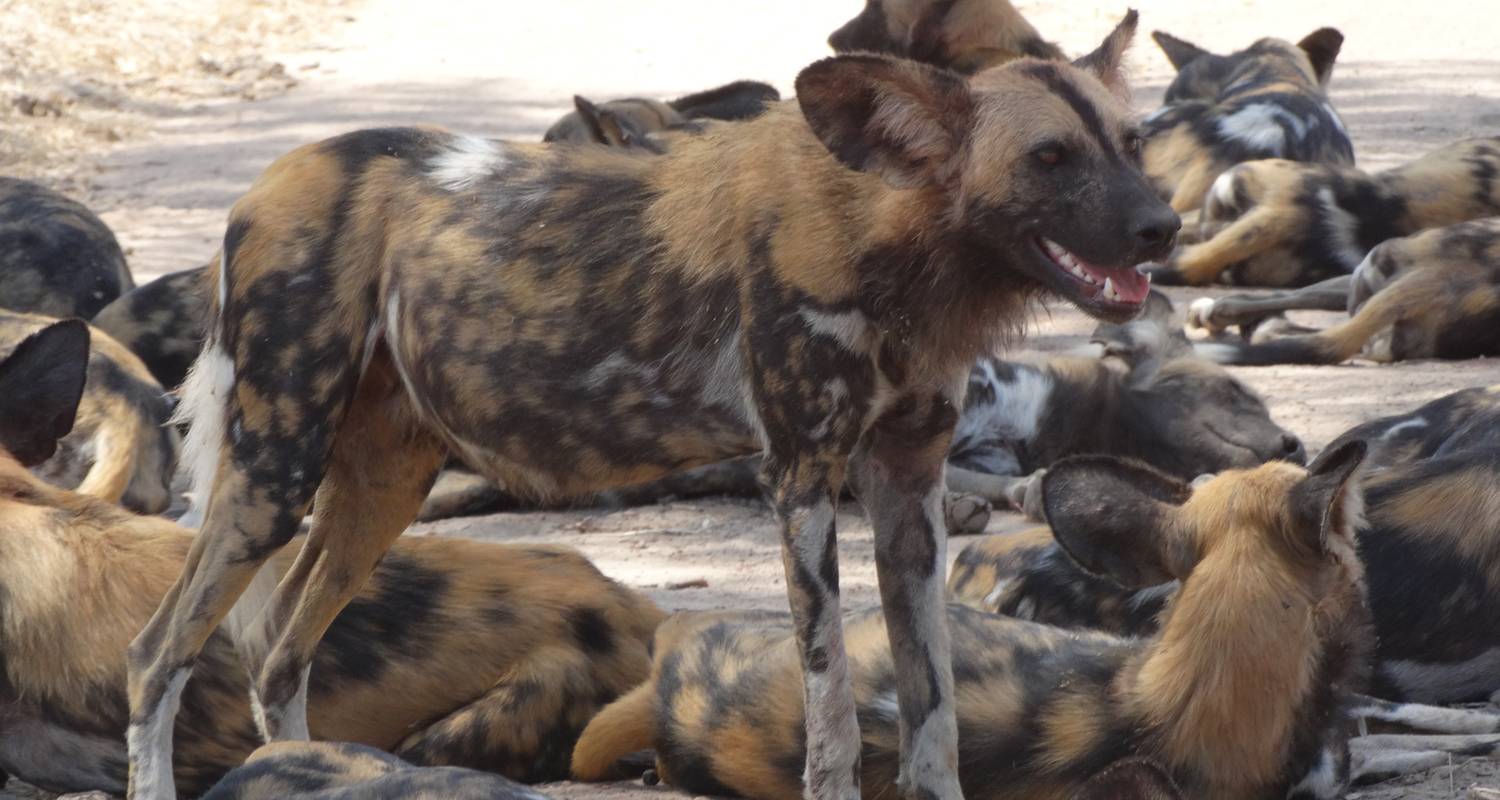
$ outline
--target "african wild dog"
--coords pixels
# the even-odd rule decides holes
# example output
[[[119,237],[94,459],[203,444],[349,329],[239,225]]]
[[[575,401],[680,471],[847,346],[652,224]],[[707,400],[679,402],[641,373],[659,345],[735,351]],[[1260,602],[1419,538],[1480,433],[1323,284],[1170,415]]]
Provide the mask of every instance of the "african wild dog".
[[[1492,622],[1500,617],[1500,409],[1500,387],[1465,389],[1403,414],[1360,425],[1343,434],[1330,447],[1358,439],[1372,443],[1365,483],[1366,521],[1359,529],[1356,546],[1364,564],[1377,639],[1373,692],[1387,700],[1434,703],[1492,699],[1500,703],[1500,631]],[[1067,627],[1087,627],[1128,635],[1149,635],[1176,588],[1173,584],[1130,590],[1089,575],[1072,563],[1044,527],[1020,534],[985,537],[960,552],[948,584],[951,598],[985,610]]]
[[[0,176],[0,308],[59,317],[90,317],[134,285],[124,254],[113,233],[94,213],[79,203],[38,184]]]
[[[1363,686],[1372,644],[1361,571],[1351,539],[1360,511],[1357,469],[1365,451],[1356,443],[1333,450],[1307,469],[1283,462],[1222,474],[1195,490],[1152,470],[1109,457],[1077,457],[1058,464],[1043,479],[1046,510],[1070,556],[1091,572],[1130,586],[1152,585],[1175,576],[1184,584],[1155,637],[1140,639],[1061,629],[949,605],[959,725],[958,770],[966,798],[1073,798],[1089,775],[1122,758],[1146,755],[1166,767],[1188,798],[1341,797],[1348,765],[1342,706],[1345,691]],[[600,712],[581,735],[572,760],[575,779],[596,780],[617,776],[616,760],[647,747],[654,749],[660,778],[693,793],[788,800],[802,796],[802,706],[797,688],[799,667],[789,625],[782,615],[723,612],[679,615],[663,622],[655,638],[651,679]],[[897,783],[899,668],[887,654],[887,630],[878,612],[851,617],[847,633],[865,756],[862,768],[866,797],[880,797]],[[1147,524],[1121,526],[1123,517]]]
[[[1132,12],[1097,50],[1074,64],[1023,60],[970,77],[875,54],[827,58],[799,74],[796,99],[721,132],[686,138],[661,157],[608,148],[497,143],[425,128],[360,131],[299,149],[275,162],[230,212],[207,345],[187,383],[194,486],[207,503],[205,523],[179,581],[131,647],[131,789],[138,799],[170,796],[171,720],[204,640],[314,505],[309,543],[280,586],[259,578],[248,596],[267,609],[240,639],[269,740],[303,738],[308,661],[322,632],[417,511],[447,450],[517,494],[568,496],[646,480],[682,468],[764,449],[766,482],[783,525],[784,561],[806,684],[809,794],[845,800],[857,794],[858,736],[840,621],[833,511],[846,477],[870,511],[900,681],[905,785],[913,796],[958,798],[952,683],[942,603],[942,469],[968,367],[1022,321],[1030,300],[1050,291],[1105,319],[1134,315],[1149,289],[1136,264],[1168,253],[1180,222],[1138,172],[1134,130],[1114,92],[1123,89],[1120,61],[1137,19]]]
[[[1353,165],[1353,147],[1343,123],[1329,101],[1325,91],[1344,38],[1335,28],[1321,28],[1295,44],[1275,38],[1264,38],[1242,50],[1223,57],[1162,32],[1152,34],[1178,73],[1166,92],[1165,105],[1145,120],[1144,164],[1147,174],[1175,210],[1184,213],[1201,207],[1207,191],[1220,174],[1237,163],[1277,157],[1300,162]]]
[[[595,104],[579,96],[574,97],[575,110],[563,116],[546,131],[543,140],[547,142],[590,142],[614,146],[636,146],[661,152],[663,148],[652,139],[650,135],[676,131],[699,132],[705,120],[734,121],[752,118],[761,114],[780,98],[779,92],[769,84],[753,81],[738,81],[669,101],[661,101],[644,98],[627,98]]]
[[[415,767],[380,750],[349,743],[322,743],[283,742],[266,745],[253,753],[243,766],[237,768],[202,796],[201,800],[546,800],[548,796],[494,774],[456,767]]]
[[[829,36],[828,43],[835,52],[846,53],[860,51],[890,54],[969,74],[1025,57],[1064,61],[1065,56],[1056,45],[1043,39],[1032,25],[1006,0],[866,0],[864,9]]]
[[[1500,354],[1500,216],[1430,230],[1377,245],[1348,279],[1328,282],[1274,297],[1231,297],[1197,300],[1189,310],[1188,324],[1215,332],[1238,323],[1246,333],[1246,338],[1221,337],[1213,342],[1196,344],[1196,348],[1217,362],[1243,365],[1298,364],[1335,364],[1358,355],[1386,362],[1420,358],[1464,359]],[[1262,324],[1266,317],[1286,309],[1348,307],[1351,318],[1322,331]]]
[[[135,355],[108,336],[95,330],[92,337],[87,382],[72,432],[62,439],[54,455],[35,465],[35,472],[46,481],[147,514],[165,511],[172,503],[171,485],[176,472],[180,442],[179,434],[168,424],[173,408],[165,392]],[[39,330],[58,321],[53,318],[0,310],[0,353],[7,353]]]
[[[129,291],[95,315],[91,324],[128,348],[139,357],[162,386],[172,388],[179,386],[202,347],[208,309],[208,294],[213,288],[205,281],[208,269],[204,267],[169,274]]]
[[[1348,165],[1306,164],[1276,159],[1242,164],[1221,174],[1210,192],[1201,216],[1197,242],[1180,247],[1166,265],[1174,280],[1203,285],[1222,278],[1234,284],[1282,287],[1299,286],[1350,275],[1375,246],[1387,240],[1446,225],[1500,215],[1500,136],[1457,141],[1397,168],[1370,174]]]
[[[382,560],[370,581],[335,620],[313,655],[308,712],[312,735],[382,747],[415,764],[477,767],[527,781],[563,777],[577,733],[602,705],[642,681],[649,671],[648,643],[662,615],[651,602],[605,577],[575,551],[561,547],[500,545],[439,538],[401,540]],[[55,323],[22,341],[0,365],[0,528],[0,641],[5,680],[0,682],[0,770],[57,792],[126,789],[127,644],[164,597],[194,542],[192,532],[162,518],[135,515],[106,502],[42,483],[25,468],[47,457],[73,420],[89,356],[89,330],[78,320]],[[208,639],[199,661],[202,678],[187,689],[176,722],[175,782],[185,794],[199,794],[261,744],[249,700],[250,681],[232,645],[230,631],[249,622],[258,608],[244,607]],[[271,579],[289,572],[297,551],[289,547],[269,556]]]

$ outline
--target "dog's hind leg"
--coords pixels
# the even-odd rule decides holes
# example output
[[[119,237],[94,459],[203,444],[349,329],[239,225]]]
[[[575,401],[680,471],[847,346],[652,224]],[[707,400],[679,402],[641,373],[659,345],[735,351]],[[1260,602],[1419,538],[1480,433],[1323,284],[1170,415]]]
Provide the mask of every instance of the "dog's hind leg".
[[[1189,307],[1186,320],[1189,326],[1216,333],[1236,325],[1253,325],[1269,317],[1293,310],[1308,310],[1343,311],[1347,304],[1352,282],[1352,276],[1339,276],[1297,290],[1262,296],[1236,294],[1218,298],[1198,298]]]
[[[1500,734],[1474,735],[1393,735],[1388,734],[1357,737],[1349,741],[1352,757],[1352,782],[1358,785],[1379,782],[1413,772],[1451,764],[1471,758],[1491,758],[1500,753]]]
[[[948,395],[935,394],[898,403],[866,433],[852,463],[851,482],[874,527],[877,574],[895,668],[901,745],[900,787],[907,797],[953,800],[963,797],[957,778],[957,736],[950,650],[945,607],[944,464],[959,411]]]
[[[1500,713],[1485,709],[1469,709],[1390,701],[1357,694],[1347,712],[1355,720],[1372,720],[1393,724],[1409,730],[1435,734],[1473,734],[1500,733]]]
[[[1211,283],[1229,266],[1271,248],[1285,235],[1291,223],[1290,210],[1272,206],[1258,206],[1217,233],[1210,240],[1178,249],[1169,260],[1167,271],[1160,276],[1169,284],[1174,278],[1191,285],[1201,285]]]

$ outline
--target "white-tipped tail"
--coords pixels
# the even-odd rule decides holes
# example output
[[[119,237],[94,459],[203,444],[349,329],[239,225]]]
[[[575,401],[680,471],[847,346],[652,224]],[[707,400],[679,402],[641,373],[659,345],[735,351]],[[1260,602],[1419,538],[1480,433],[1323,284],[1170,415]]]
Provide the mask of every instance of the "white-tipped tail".
[[[212,492],[221,450],[225,442],[225,421],[228,396],[233,387],[234,373],[233,362],[217,341],[211,339],[196,360],[184,382],[181,393],[182,399],[172,419],[173,424],[187,423],[190,427],[184,443],[183,463],[189,471],[188,510],[178,522],[184,526],[196,528],[202,524],[204,511]]]

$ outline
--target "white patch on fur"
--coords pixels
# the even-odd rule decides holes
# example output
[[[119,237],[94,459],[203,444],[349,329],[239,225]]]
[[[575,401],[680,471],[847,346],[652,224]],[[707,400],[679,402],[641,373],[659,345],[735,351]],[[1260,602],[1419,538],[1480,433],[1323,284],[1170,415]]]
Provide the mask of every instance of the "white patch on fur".
[[[247,644],[252,625],[265,609],[279,582],[278,571],[269,561],[261,565],[244,591],[236,600],[221,625],[238,647]],[[252,649],[256,652],[265,652],[265,643],[257,642]]]
[[[144,723],[128,725],[127,743],[130,756],[134,762],[132,771],[134,782],[133,800],[174,800],[176,796],[172,765],[173,737],[175,719],[180,705],[181,694],[191,674],[191,668],[179,668],[169,679],[163,695]]]
[[[1439,734],[1486,734],[1500,732],[1500,713],[1473,709],[1450,708],[1418,703],[1387,703],[1379,702],[1373,705],[1356,706],[1350,712],[1358,718],[1373,719],[1396,723],[1420,732]]]
[[[225,423],[229,396],[234,384],[234,364],[217,340],[211,340],[195,361],[183,384],[182,401],[171,420],[173,424],[188,423],[190,427],[183,446],[183,462],[189,473],[188,510],[178,521],[182,526],[194,528],[201,526],[211,496],[222,451],[225,445]]]
[[[1368,253],[1356,240],[1360,224],[1359,219],[1340,206],[1331,188],[1324,187],[1318,190],[1316,195],[1318,203],[1322,210],[1322,226],[1332,248],[1338,254],[1341,265],[1355,265],[1350,269],[1357,269],[1359,264],[1364,261]]]
[[[1239,348],[1232,344],[1211,342],[1193,342],[1193,350],[1196,355],[1210,361],[1221,364],[1232,364],[1239,354]]]
[[[1335,800],[1343,796],[1346,787],[1338,774],[1337,764],[1332,754],[1326,748],[1321,751],[1317,762],[1312,769],[1307,772],[1300,781],[1287,792],[1288,797],[1312,797],[1321,800]]]
[[[227,305],[228,289],[228,281],[227,272],[230,266],[222,255],[217,278],[218,309],[221,314]]]
[[[310,737],[307,718],[307,694],[311,663],[303,669],[300,676],[297,693],[281,708],[278,717],[281,721],[280,729],[273,733],[270,729],[267,712],[253,684],[250,691],[251,709],[258,729],[264,741],[309,741]]]
[[[1191,302],[1188,308],[1186,319],[1186,324],[1191,328],[1207,330],[1212,332],[1218,330],[1211,322],[1212,315],[1215,304],[1214,298],[1208,297],[1201,297]]]
[[[1227,138],[1237,140],[1249,146],[1264,149],[1278,157],[1285,155],[1287,148],[1286,135],[1280,124],[1291,119],[1282,109],[1271,103],[1250,104],[1219,120],[1218,127],[1220,134]],[[1290,120],[1298,131],[1304,130],[1300,121]]]
[[[868,321],[861,312],[855,311],[832,313],[806,307],[802,307],[798,312],[812,333],[829,336],[839,342],[845,349],[859,353],[869,352],[875,344],[876,337]]]
[[[1163,601],[1175,594],[1180,587],[1180,581],[1173,580],[1168,582],[1138,590],[1130,595],[1127,604],[1132,610],[1138,610],[1149,605]]]
[[[705,376],[699,398],[705,405],[735,410],[761,443],[765,444],[764,429],[753,397],[752,388],[746,376],[741,348],[741,334],[737,332],[732,336],[725,337],[706,364]]]
[[[1235,204],[1235,190],[1236,170],[1232,169],[1223,172],[1216,178],[1210,189],[1209,195],[1213,202],[1226,209],[1241,211]]]
[[[1430,424],[1427,419],[1421,417],[1404,421],[1389,428],[1382,434],[1381,438],[1384,442],[1393,439],[1402,432],[1406,430],[1425,428]]]
[[[452,137],[446,146],[446,150],[432,159],[427,166],[427,176],[440,187],[450,191],[464,191],[502,168],[506,162],[506,155],[502,144],[475,136],[460,135]]]
[[[1006,384],[998,378],[990,361],[984,360],[977,365],[986,381],[992,388],[995,398],[993,403],[980,404],[969,408],[961,415],[955,435],[955,441],[970,437],[976,440],[991,438],[998,434],[1005,438],[1027,442],[1036,436],[1043,415],[1051,399],[1055,384],[1050,375],[1043,370],[1016,364],[1014,380]]]
[[[1468,696],[1497,691],[1496,687],[1500,680],[1500,648],[1491,648],[1469,660],[1455,663],[1427,663],[1408,660],[1389,660],[1381,662],[1379,669],[1384,676],[1401,689],[1403,695],[1417,701],[1433,703],[1452,702]]]
[[[982,605],[989,609],[993,609],[997,607],[1000,599],[1011,582],[1011,579],[1000,579],[996,583],[991,591],[982,599]]]
[[[900,720],[900,712],[898,699],[895,690],[889,690],[874,697],[870,702],[870,710],[874,713],[893,721]]]

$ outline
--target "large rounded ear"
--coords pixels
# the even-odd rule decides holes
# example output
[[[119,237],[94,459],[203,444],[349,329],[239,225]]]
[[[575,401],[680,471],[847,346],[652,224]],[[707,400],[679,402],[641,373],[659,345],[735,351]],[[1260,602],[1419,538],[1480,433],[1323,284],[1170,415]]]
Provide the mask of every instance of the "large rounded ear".
[[[0,445],[23,465],[32,466],[47,460],[56,452],[57,441],[72,430],[85,382],[89,353],[89,329],[82,320],[64,320],[41,329],[24,340],[0,363]]]
[[[944,184],[957,172],[957,162],[973,122],[973,99],[963,76],[913,61],[862,54],[825,58],[804,69],[796,78],[796,98],[814,134],[840,162],[851,169],[877,174],[897,189]]]
[[[1368,453],[1368,447],[1363,440],[1353,440],[1325,450],[1308,468],[1308,475],[1292,489],[1290,500],[1298,535],[1307,538],[1306,542],[1320,552],[1327,550],[1331,538],[1351,536],[1361,521],[1363,513],[1363,493],[1356,476]]]
[[[1211,54],[1206,50],[1184,40],[1162,31],[1156,31],[1151,34],[1153,39],[1162,50],[1174,68],[1180,72],[1189,63],[1203,56]]]
[[[1341,32],[1334,28],[1327,27],[1316,30],[1298,42],[1298,47],[1306,53],[1310,60],[1319,85],[1326,86],[1330,80],[1335,62],[1341,50],[1344,38]]]
[[[1074,65],[1092,73],[1113,93],[1129,101],[1129,88],[1124,69],[1124,56],[1133,41],[1138,21],[1138,12],[1131,8],[1118,25],[1094,51],[1074,61]]]
[[[1167,773],[1158,764],[1142,759],[1129,759],[1117,762],[1089,780],[1078,796],[1078,800],[1181,800],[1183,794]]]
[[[1140,464],[1106,456],[1085,456],[1065,459],[1052,466],[1043,478],[1042,491],[1046,516],[1062,549],[1085,571],[1129,589],[1145,588],[1185,577],[1196,561],[1189,538],[1175,527],[1175,507],[1187,501],[1191,490],[1182,482]]]

